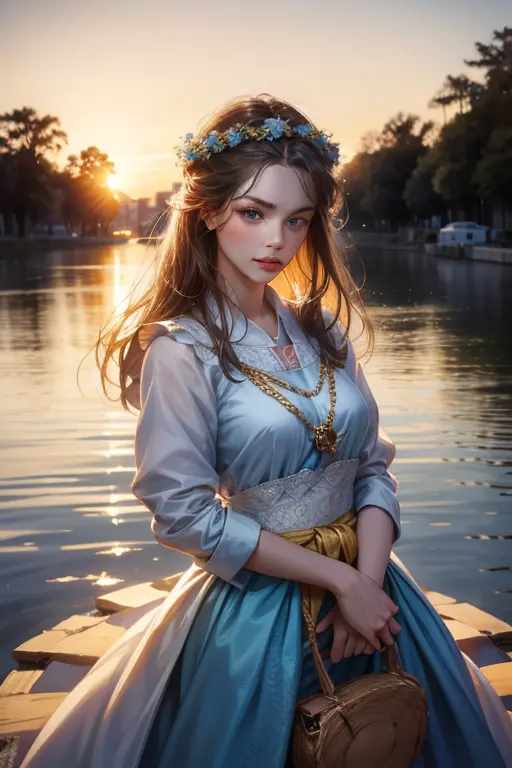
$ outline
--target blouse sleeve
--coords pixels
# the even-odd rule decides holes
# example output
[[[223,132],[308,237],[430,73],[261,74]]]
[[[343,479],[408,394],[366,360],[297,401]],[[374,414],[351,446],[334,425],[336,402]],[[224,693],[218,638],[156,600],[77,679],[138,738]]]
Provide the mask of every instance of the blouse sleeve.
[[[358,513],[366,505],[376,506],[382,509],[390,515],[394,522],[394,542],[401,536],[401,520],[400,505],[397,498],[398,482],[394,475],[388,470],[396,455],[396,446],[388,437],[380,425],[379,409],[364,375],[363,370],[357,359],[351,342],[347,338],[348,344],[348,354],[346,363],[347,371],[354,381],[366,401],[369,411],[369,421],[364,441],[359,454],[359,464],[354,483],[355,508]]]
[[[141,408],[135,435],[135,451],[136,473],[131,486],[132,493],[153,513],[152,530],[156,540],[164,546],[190,555],[201,568],[240,588],[244,585],[251,571],[240,572],[257,545],[261,529],[257,521],[225,507],[215,496],[219,489],[219,477],[215,469],[218,413],[216,394],[192,345],[180,343],[168,335],[154,338],[143,360],[140,379],[140,398]]]

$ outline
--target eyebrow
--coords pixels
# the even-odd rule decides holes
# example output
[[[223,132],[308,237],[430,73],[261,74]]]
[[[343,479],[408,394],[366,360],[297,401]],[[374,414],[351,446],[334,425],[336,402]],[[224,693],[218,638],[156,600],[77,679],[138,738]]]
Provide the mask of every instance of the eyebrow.
[[[274,204],[263,200],[257,197],[249,195],[244,195],[242,199],[248,199],[253,201],[267,208],[272,210],[278,207]],[[316,206],[306,206],[293,211],[292,211],[290,215],[306,211],[314,211]]]

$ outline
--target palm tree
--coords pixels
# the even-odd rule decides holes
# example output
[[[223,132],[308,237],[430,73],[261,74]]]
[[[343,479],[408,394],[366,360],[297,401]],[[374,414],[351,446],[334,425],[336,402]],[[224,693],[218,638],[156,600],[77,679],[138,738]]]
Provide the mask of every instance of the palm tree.
[[[512,27],[505,27],[500,31],[496,29],[493,33],[493,38],[496,42],[488,45],[478,42],[474,43],[481,58],[474,60],[465,60],[465,64],[468,66],[487,69],[486,77],[488,77],[490,72],[497,70],[508,70],[512,75]]]
[[[429,108],[433,108],[442,107],[443,111],[443,121],[446,125],[446,107],[452,104],[452,96],[448,95],[444,95],[441,90],[438,95],[432,98],[429,103]]]
[[[429,102],[429,106],[433,108],[441,106],[443,108],[444,120],[446,124],[446,107],[456,103],[459,105],[459,114],[464,113],[466,107],[471,108],[476,100],[483,90],[483,85],[470,80],[466,75],[462,74],[457,76],[447,76],[442,88]]]

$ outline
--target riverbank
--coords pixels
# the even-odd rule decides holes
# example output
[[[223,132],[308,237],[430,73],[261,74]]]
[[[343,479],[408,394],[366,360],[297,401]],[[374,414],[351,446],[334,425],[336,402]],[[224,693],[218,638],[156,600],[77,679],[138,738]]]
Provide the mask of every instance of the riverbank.
[[[512,265],[512,249],[490,245],[480,246],[471,246],[463,244],[449,244],[427,243],[424,247],[426,253],[437,257],[446,257],[451,258],[502,264],[508,264]]]
[[[345,232],[339,232],[339,242],[342,247],[349,250],[354,248],[364,250],[391,251],[395,252],[400,251],[420,254],[425,253],[433,256],[501,264],[512,264],[512,248],[489,244],[484,245],[426,243],[422,239],[413,239],[413,231],[409,235],[410,239],[407,239],[407,233],[390,234],[385,233]]]
[[[424,252],[424,243],[392,242],[382,242],[370,240],[363,240],[361,241],[355,240],[343,244],[346,249],[354,248],[356,249],[382,251],[386,252],[389,251],[397,252],[422,253]]]
[[[423,252],[423,238],[419,239],[415,237],[414,230],[397,233],[369,232],[358,230],[351,231],[343,230],[338,233],[337,238],[339,245],[345,249],[356,249],[388,251]]]

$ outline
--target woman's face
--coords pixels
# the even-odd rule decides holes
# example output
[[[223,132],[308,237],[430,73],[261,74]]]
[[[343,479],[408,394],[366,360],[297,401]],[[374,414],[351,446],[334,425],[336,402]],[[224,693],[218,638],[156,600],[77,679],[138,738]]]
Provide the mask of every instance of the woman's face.
[[[289,264],[304,240],[315,209],[312,183],[308,173],[279,165],[271,165],[264,170],[255,184],[251,187],[254,176],[237,190],[231,203],[215,217],[207,220],[208,227],[216,229],[218,247],[217,252],[217,267],[221,274],[229,280],[251,281],[260,284],[270,282]],[[299,174],[311,197],[304,191]]]

